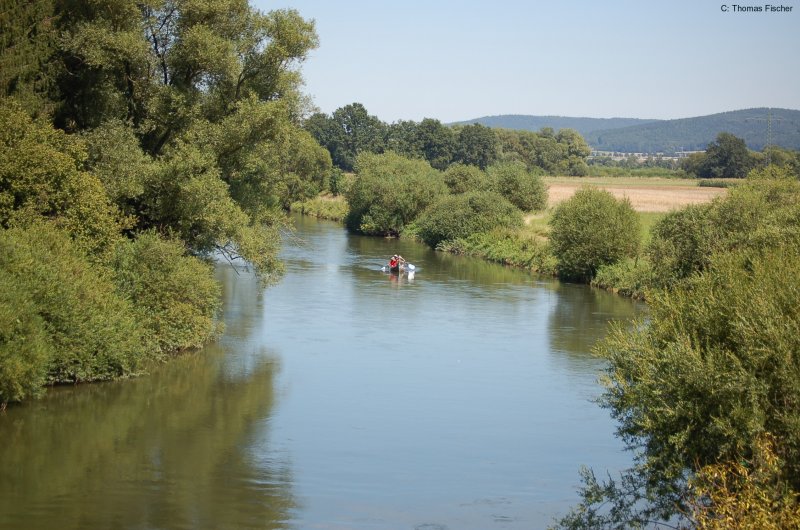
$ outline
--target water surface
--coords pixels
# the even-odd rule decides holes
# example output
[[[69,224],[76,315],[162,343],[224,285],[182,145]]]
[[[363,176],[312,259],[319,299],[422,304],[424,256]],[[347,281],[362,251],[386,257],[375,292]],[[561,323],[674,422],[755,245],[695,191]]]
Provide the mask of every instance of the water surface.
[[[613,472],[629,464],[608,414],[590,401],[601,392],[596,380],[601,364],[588,353],[592,344],[606,332],[608,321],[630,319],[639,309],[632,301],[582,286],[563,284],[481,261],[435,253],[411,242],[351,236],[335,224],[297,217],[298,230],[284,248],[288,272],[280,283],[263,291],[247,269],[218,265],[218,277],[223,283],[226,333],[219,343],[165,365],[148,376],[125,382],[52,389],[43,400],[9,409],[0,419],[0,528],[151,528],[434,529],[543,528],[575,502],[579,467],[583,464]],[[419,268],[413,280],[379,271],[389,255],[399,252]]]

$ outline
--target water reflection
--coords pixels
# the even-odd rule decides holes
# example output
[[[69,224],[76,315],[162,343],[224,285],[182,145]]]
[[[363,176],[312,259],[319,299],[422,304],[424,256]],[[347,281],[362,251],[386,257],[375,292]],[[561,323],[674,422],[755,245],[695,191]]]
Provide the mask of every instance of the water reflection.
[[[586,359],[595,343],[606,335],[609,324],[613,321],[628,322],[643,310],[643,304],[608,292],[580,285],[554,282],[551,287],[557,295],[548,317],[548,326],[551,349],[555,352],[563,353],[574,359]]]
[[[189,355],[157,368],[151,375],[127,382],[52,389],[43,400],[8,410],[0,420],[0,528],[285,528],[295,503],[290,489],[291,475],[286,455],[273,452],[269,444],[269,419],[275,404],[274,380],[277,368],[275,357],[248,339],[259,314],[259,296],[250,283],[228,278],[225,284],[227,334],[222,342],[197,355]]]

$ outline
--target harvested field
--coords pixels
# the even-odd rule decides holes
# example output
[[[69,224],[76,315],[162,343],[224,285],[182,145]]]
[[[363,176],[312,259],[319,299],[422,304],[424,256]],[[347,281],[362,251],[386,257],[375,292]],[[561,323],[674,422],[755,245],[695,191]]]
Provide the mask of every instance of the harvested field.
[[[595,182],[591,179],[582,179],[576,178],[569,181],[560,177],[559,179],[545,179],[549,187],[549,193],[548,206],[552,207],[560,202],[569,198],[582,186],[588,184],[607,190],[618,198],[628,197],[636,211],[643,212],[666,212],[692,204],[708,203],[715,198],[726,194],[727,190],[722,188],[699,187],[691,181],[663,181],[659,179],[640,179],[635,182],[616,183],[607,179]]]

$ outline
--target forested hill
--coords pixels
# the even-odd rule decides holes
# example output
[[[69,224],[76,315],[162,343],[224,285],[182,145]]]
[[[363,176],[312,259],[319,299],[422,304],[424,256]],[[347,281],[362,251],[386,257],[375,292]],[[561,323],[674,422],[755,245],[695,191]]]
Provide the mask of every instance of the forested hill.
[[[683,119],[667,120],[615,129],[598,130],[584,135],[587,142],[595,149],[610,151],[637,152],[663,152],[667,153],[684,150],[704,150],[716,137],[721,132],[727,132],[745,140],[750,149],[760,150],[769,143],[794,150],[800,149],[800,110],[756,108]]]
[[[681,151],[704,150],[720,132],[727,132],[744,139],[750,149],[760,150],[769,143],[786,148],[800,150],[800,110],[755,108],[690,118],[669,120],[650,120],[627,118],[611,118],[607,119],[578,117],[511,115],[490,116],[456,123],[461,124],[480,123],[488,127],[537,131],[544,127],[551,127],[556,130],[563,128],[570,128],[578,131],[592,148],[606,151],[666,153]]]
[[[488,127],[521,130],[538,131],[547,126],[556,130],[567,128],[575,130],[585,137],[592,132],[600,130],[609,130],[637,125],[652,123],[658,120],[653,120],[629,118],[598,118],[551,116],[514,115],[500,115],[496,116],[488,116],[454,123],[450,125],[465,125],[479,123]]]

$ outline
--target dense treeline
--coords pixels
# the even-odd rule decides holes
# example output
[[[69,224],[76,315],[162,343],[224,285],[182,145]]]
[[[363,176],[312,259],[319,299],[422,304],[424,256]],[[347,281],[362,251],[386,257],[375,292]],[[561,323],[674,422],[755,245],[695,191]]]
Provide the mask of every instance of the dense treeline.
[[[392,151],[405,157],[425,160],[435,169],[444,170],[454,164],[474,165],[484,170],[496,162],[515,160],[523,161],[529,170],[568,175],[581,176],[587,173],[586,159],[590,153],[588,145],[576,131],[564,128],[556,132],[550,128],[543,128],[540,132],[494,129],[478,124],[449,127],[434,119],[425,118],[420,122],[404,121],[388,124],[369,114],[362,104],[354,103],[336,110],[330,115],[315,113],[305,121],[305,127],[321,145],[327,148],[336,167],[344,171],[353,171],[360,152],[380,154]]]
[[[688,174],[707,179],[732,178],[743,178],[753,169],[767,165],[787,169],[790,174],[800,177],[800,151],[794,151],[775,146],[766,146],[761,153],[749,150],[743,139],[737,137],[727,132],[720,132],[714,142],[709,143],[704,152],[693,153],[681,162],[681,168]]]
[[[621,128],[657,122],[660,120],[648,119],[624,118],[599,118],[552,116],[520,115],[498,115],[496,116],[487,116],[465,121],[456,122],[450,125],[467,125],[476,123],[493,128],[532,131],[539,131],[544,128],[561,129],[573,129],[586,138],[595,131],[620,129]]]
[[[313,24],[291,9],[260,13],[243,1],[153,0],[143,3],[109,0],[87,3],[68,0],[39,0],[7,4],[0,18],[0,204],[0,404],[39,394],[42,384],[110,379],[138,373],[152,360],[202,344],[220,332],[215,317],[219,307],[219,291],[208,261],[214,255],[247,259],[266,281],[281,272],[277,256],[284,209],[294,200],[314,196],[325,187],[331,168],[330,156],[299,123],[306,112],[298,66],[318,43]]]

